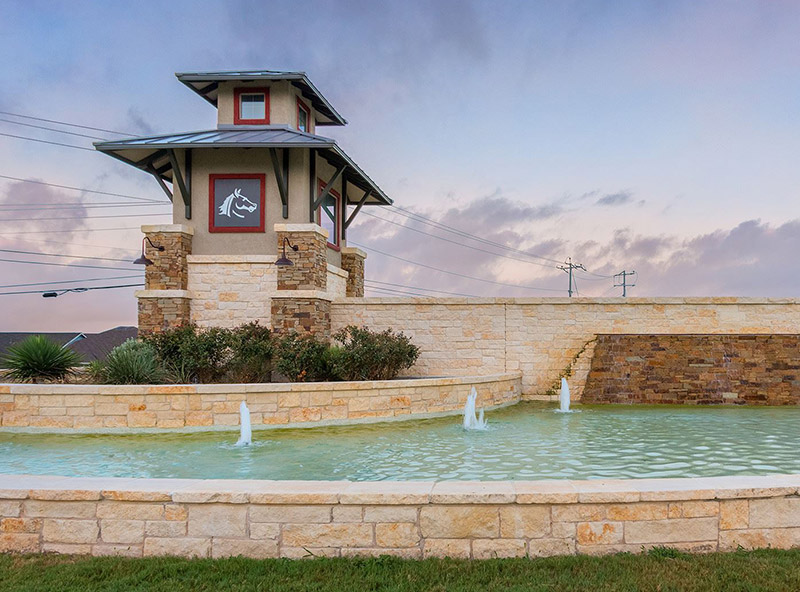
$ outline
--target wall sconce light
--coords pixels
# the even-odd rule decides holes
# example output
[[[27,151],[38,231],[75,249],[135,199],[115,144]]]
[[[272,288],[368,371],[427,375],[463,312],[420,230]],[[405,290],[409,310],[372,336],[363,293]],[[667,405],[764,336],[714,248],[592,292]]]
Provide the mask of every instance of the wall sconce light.
[[[292,266],[295,264],[287,258],[286,253],[286,248],[287,244],[294,252],[298,251],[298,246],[292,245],[287,237],[284,237],[282,248],[282,256],[276,260],[275,265],[278,266]]]
[[[149,237],[145,236],[142,241],[142,248],[140,257],[133,261],[134,264],[148,266],[153,265],[153,261],[145,256],[145,241],[147,242],[154,248],[161,252],[165,250],[164,246],[154,244]]]

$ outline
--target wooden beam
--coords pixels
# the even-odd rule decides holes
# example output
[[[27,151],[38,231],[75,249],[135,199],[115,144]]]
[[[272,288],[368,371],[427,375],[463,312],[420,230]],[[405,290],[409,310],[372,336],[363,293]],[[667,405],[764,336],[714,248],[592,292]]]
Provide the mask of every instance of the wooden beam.
[[[309,150],[310,155],[309,170],[309,196],[310,218],[311,223],[315,222],[315,209],[313,206],[316,194],[316,170],[317,150],[311,147]]]
[[[151,165],[150,165],[145,168],[156,180],[161,188],[167,196],[172,203],[173,200],[173,194],[167,186],[163,179],[156,169]]]
[[[347,219],[344,224],[344,228],[347,229],[350,225],[371,194],[371,190],[367,190],[364,194],[358,203],[355,209]]]
[[[282,204],[282,214],[284,219],[288,219],[288,150],[284,149],[283,153],[284,165],[282,169],[280,165],[276,148],[270,147],[269,151],[278,188]]]
[[[347,168],[347,165],[342,165],[334,174],[331,178],[326,184],[319,196],[315,199],[312,205],[312,211],[316,211],[317,208],[321,205],[324,200],[330,193],[335,183],[339,178],[343,174]]]
[[[191,195],[184,180],[184,177],[179,166],[175,150],[169,149],[168,154],[173,171],[173,187],[176,183],[182,196],[185,207],[185,217],[187,220],[191,219]]]

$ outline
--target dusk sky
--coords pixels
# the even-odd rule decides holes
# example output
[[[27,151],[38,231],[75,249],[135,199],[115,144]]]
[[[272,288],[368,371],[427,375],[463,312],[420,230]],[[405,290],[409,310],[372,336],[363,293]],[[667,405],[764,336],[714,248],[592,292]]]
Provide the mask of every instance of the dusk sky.
[[[138,283],[143,270],[127,263],[138,255],[141,224],[171,221],[165,197],[151,177],[96,152],[14,138],[7,134],[90,148],[92,140],[118,135],[17,117],[24,115],[139,135],[215,128],[216,110],[174,79],[175,71],[264,69],[303,70],[350,124],[317,130],[334,138],[400,207],[426,217],[415,223],[396,208],[368,208],[348,233],[349,242],[368,251],[367,278],[373,285],[417,294],[430,290],[482,296],[566,296],[567,277],[554,266],[569,257],[587,267],[576,279],[580,296],[622,295],[609,276],[626,269],[639,272],[632,296],[800,296],[800,1],[724,1],[422,2],[314,1],[26,2],[0,1],[0,247],[0,293],[65,287]],[[0,295],[0,331],[97,330],[137,323],[134,287],[45,298],[38,294]],[[162,205],[15,180],[29,180],[156,200]],[[19,123],[64,130],[97,138],[59,133]],[[74,267],[18,263],[9,260],[86,266]],[[426,267],[379,255],[386,252]],[[465,234],[515,249],[476,241]],[[389,295],[373,288],[367,295]]]

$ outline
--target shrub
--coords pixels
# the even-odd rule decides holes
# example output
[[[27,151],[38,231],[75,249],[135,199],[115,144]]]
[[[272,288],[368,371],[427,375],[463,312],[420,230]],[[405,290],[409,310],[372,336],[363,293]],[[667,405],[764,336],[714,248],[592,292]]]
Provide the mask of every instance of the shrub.
[[[158,359],[164,367],[189,382],[211,383],[220,381],[225,375],[231,356],[229,344],[231,331],[227,329],[214,327],[201,329],[192,324],[144,336],[143,340],[154,348]]]
[[[276,369],[291,382],[309,382],[335,379],[327,362],[326,356],[329,346],[324,342],[311,335],[301,336],[294,332],[286,334],[278,343],[277,348]]]
[[[396,378],[400,371],[411,367],[416,361],[419,355],[419,348],[411,343],[411,339],[402,333],[395,333],[389,329],[382,332],[375,332],[354,326],[348,326],[336,333],[333,338],[342,344],[342,351],[336,362],[335,372],[342,380],[384,380]]]
[[[269,382],[271,378],[272,366],[272,359],[275,348],[274,340],[270,329],[259,325],[257,321],[237,327],[230,332],[230,342],[231,354],[227,377],[234,382],[250,383]]]
[[[113,384],[150,384],[162,381],[166,374],[156,355],[156,351],[151,344],[133,339],[129,339],[112,350],[100,367],[98,374],[103,381]]]
[[[4,364],[8,369],[6,375],[12,379],[27,382],[36,382],[42,380],[61,380],[74,373],[74,369],[81,361],[80,356],[72,350],[64,347],[42,335],[36,335],[28,338],[16,345],[9,348],[4,360]]]

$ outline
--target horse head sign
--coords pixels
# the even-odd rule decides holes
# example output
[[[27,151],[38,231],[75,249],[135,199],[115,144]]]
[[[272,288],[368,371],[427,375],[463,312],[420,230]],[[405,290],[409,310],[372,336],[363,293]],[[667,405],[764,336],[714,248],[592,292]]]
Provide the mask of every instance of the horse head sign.
[[[210,175],[210,232],[259,232],[264,230],[264,205],[265,175],[224,175]]]

